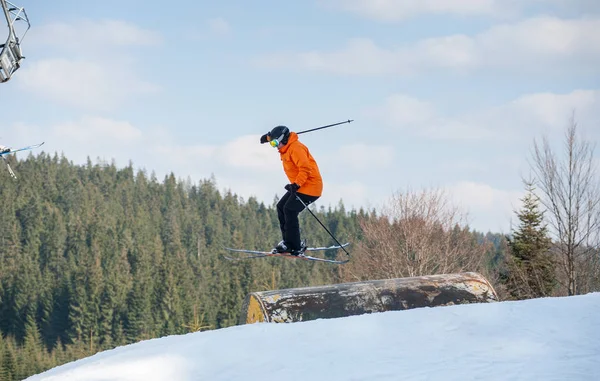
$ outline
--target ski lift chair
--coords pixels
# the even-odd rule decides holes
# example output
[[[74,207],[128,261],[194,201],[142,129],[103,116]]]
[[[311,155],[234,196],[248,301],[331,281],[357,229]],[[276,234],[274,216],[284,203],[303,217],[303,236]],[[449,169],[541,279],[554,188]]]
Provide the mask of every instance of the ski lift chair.
[[[20,44],[30,27],[30,23],[24,8],[15,5],[7,0],[0,0],[0,4],[8,26],[8,36],[6,42],[0,45],[0,83],[8,81],[16,70],[20,67],[20,61],[24,58],[21,51]],[[19,34],[15,25],[22,25],[25,29]]]

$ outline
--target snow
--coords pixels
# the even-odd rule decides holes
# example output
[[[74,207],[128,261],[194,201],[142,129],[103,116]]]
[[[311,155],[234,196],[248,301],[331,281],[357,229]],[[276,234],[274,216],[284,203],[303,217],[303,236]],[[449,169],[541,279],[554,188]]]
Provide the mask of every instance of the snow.
[[[600,292],[581,296],[416,309],[285,324],[262,323],[149,340],[103,352],[90,357],[58,367],[27,379],[31,381],[110,381],[276,380],[444,380],[600,380]]]

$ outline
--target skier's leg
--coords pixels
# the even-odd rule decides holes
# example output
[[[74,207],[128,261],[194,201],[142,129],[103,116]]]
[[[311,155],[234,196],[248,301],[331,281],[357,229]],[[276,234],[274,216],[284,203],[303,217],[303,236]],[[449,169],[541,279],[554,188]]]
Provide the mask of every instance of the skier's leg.
[[[301,193],[297,193],[298,197],[303,201],[306,206],[307,206],[314,202],[320,198],[319,196],[312,196]]]
[[[283,208],[285,217],[285,226],[284,239],[291,251],[296,251],[301,249],[301,241],[298,216],[300,212],[304,209],[304,205],[293,195],[288,199]],[[305,204],[308,205],[318,199],[320,197],[304,195],[306,194],[297,193],[298,197],[300,197]]]
[[[277,210],[281,233],[282,239],[275,247],[272,251],[274,253],[280,252],[278,253],[288,252],[289,250],[285,241],[286,235],[285,233],[287,224],[286,223],[286,218],[284,210],[285,203],[290,199],[291,192],[286,192],[282,198],[281,198],[277,204]]]
[[[290,199],[291,194],[288,190],[282,197],[277,204],[277,210],[280,227],[280,228],[282,235],[282,239],[285,240],[286,221],[286,217],[284,211],[284,207],[288,200]]]

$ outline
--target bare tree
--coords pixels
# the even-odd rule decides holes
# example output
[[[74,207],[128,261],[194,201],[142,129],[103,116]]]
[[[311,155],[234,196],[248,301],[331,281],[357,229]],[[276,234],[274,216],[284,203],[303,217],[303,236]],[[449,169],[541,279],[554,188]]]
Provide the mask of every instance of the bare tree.
[[[478,242],[467,226],[465,215],[457,208],[450,204],[443,191],[437,190],[427,190],[419,192],[408,191],[404,193],[399,192],[393,195],[388,207],[376,218],[371,217],[360,221],[364,238],[353,253],[354,257],[344,273],[346,280],[381,279],[452,273],[464,271],[483,271],[485,253],[490,249],[490,245]]]
[[[577,124],[573,115],[565,132],[564,144],[565,156],[560,158],[552,151],[547,137],[543,138],[541,144],[534,140],[534,147],[532,167],[538,187],[542,192],[541,202],[548,212],[550,232],[554,237],[555,247],[560,257],[560,268],[563,273],[563,286],[569,296],[591,291],[587,288],[593,285],[593,276],[598,274],[598,250],[600,243],[600,185],[597,170],[594,164],[594,146],[591,142],[580,139],[577,133]]]

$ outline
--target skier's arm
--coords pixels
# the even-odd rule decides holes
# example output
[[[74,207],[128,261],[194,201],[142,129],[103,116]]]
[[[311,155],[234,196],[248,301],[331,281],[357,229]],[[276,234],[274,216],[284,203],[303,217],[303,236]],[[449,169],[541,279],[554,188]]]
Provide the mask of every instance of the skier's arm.
[[[308,154],[306,148],[300,148],[295,150],[291,153],[291,157],[294,163],[298,168],[298,174],[294,182],[301,187],[307,180],[312,171],[312,167],[310,163],[308,158]]]

